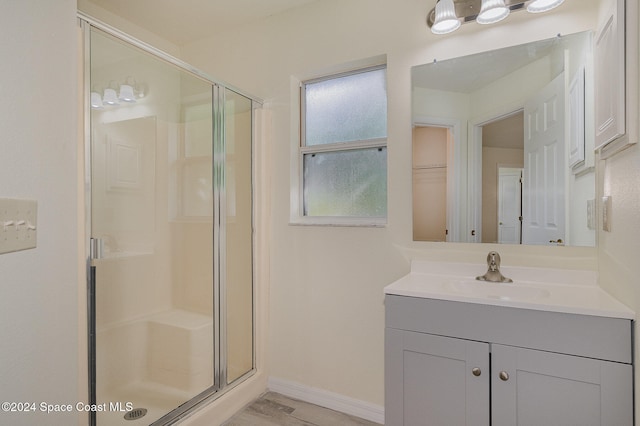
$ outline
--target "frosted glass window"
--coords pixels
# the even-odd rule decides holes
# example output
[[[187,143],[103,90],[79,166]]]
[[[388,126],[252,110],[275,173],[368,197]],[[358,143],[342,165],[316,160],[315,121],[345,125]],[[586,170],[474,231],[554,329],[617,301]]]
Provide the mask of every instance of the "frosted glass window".
[[[381,68],[318,81],[304,83],[304,140],[303,145],[307,146],[363,140],[386,138],[387,134],[387,106],[386,83],[386,68]]]
[[[301,94],[301,138],[300,151],[302,172],[300,216],[309,217],[350,218],[348,223],[368,224],[372,218],[376,224],[387,215],[387,154],[386,150],[387,120],[386,67],[379,66],[303,82]],[[335,224],[344,224],[341,218]],[[332,223],[323,219],[322,224]]]
[[[341,151],[310,153],[304,155],[304,216],[343,216],[366,217],[386,217],[387,211],[386,199],[387,195],[387,156],[386,147],[348,150]]]

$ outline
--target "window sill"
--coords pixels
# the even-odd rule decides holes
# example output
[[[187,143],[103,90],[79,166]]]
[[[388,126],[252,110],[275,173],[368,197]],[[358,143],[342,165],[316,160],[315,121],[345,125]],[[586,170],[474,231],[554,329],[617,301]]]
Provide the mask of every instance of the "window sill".
[[[289,224],[291,226],[319,226],[342,227],[370,227],[379,228],[386,227],[387,223],[387,218],[361,218],[339,217],[298,217],[290,219]]]

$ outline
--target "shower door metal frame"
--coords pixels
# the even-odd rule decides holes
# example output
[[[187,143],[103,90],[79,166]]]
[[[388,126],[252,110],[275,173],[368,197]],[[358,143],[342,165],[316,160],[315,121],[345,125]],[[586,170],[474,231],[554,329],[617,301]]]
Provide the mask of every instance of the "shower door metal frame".
[[[255,120],[254,109],[262,106],[263,100],[218,80],[182,61],[109,25],[78,11],[77,16],[82,35],[82,50],[84,57],[83,77],[84,129],[85,234],[89,239],[85,248],[87,285],[88,389],[88,404],[97,404],[96,385],[96,269],[92,261],[99,257],[100,242],[92,238],[92,167],[90,94],[91,90],[91,27],[96,28],[171,65],[211,85],[213,118],[213,152],[212,159],[214,208],[213,219],[213,287],[214,355],[213,364],[214,372],[213,385],[152,423],[157,426],[173,424],[189,415],[194,407],[212,402],[256,373],[256,347],[255,266],[252,261],[252,369],[227,385],[227,373],[226,292],[224,283],[226,278],[226,203],[225,158],[226,154],[225,131],[225,90],[228,89],[251,100],[251,145],[252,249],[252,258],[255,258],[254,176],[253,155],[255,146],[254,133]],[[89,426],[98,426],[96,412],[88,411]]]
[[[225,114],[224,89],[217,85],[213,85],[213,171],[214,205],[214,272],[214,295],[218,296],[218,303],[214,303],[215,317],[218,321],[219,327],[213,327],[216,334],[214,341],[219,343],[216,353],[214,371],[214,382],[221,386],[226,382],[226,354],[222,348],[226,348],[226,334],[224,330],[226,326],[226,309],[222,301],[226,299],[224,286],[220,284],[226,282],[226,259],[224,247],[226,230],[226,204],[224,198],[226,185],[225,176],[225,148],[224,132]]]

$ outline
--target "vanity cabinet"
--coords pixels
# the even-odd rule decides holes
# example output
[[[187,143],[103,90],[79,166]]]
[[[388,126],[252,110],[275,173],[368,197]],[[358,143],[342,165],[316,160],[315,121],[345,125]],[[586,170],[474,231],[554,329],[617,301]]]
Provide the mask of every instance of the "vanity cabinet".
[[[632,320],[525,309],[392,295],[385,297],[386,311],[385,354],[385,424],[389,426],[444,425],[505,425],[633,425],[633,379],[631,339]]]

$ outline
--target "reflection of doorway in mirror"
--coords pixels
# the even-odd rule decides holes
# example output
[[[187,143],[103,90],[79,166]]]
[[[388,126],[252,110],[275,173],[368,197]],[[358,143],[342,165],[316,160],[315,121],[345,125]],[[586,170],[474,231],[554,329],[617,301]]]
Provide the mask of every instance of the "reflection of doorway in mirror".
[[[482,231],[482,243],[489,243],[502,242],[520,244],[520,236],[512,235],[509,240],[517,238],[517,241],[502,241],[500,226],[500,193],[499,170],[503,167],[508,167],[514,169],[520,169],[524,167],[524,116],[521,110],[485,124],[482,128]]]
[[[416,126],[413,130],[413,153],[412,157],[413,195],[413,240],[418,241],[447,241],[447,184],[448,152],[453,142],[451,131],[448,127],[422,126]]]
[[[521,244],[521,230],[522,218],[521,214],[522,202],[522,168],[498,167],[498,242],[502,244]]]

